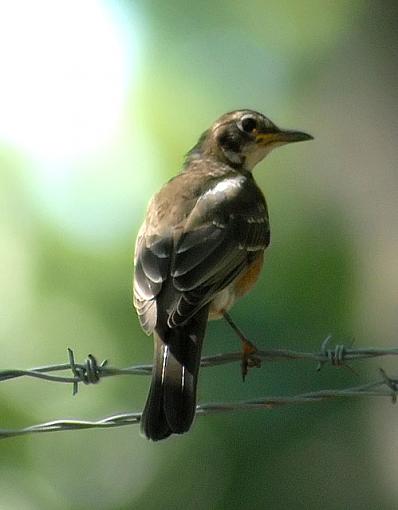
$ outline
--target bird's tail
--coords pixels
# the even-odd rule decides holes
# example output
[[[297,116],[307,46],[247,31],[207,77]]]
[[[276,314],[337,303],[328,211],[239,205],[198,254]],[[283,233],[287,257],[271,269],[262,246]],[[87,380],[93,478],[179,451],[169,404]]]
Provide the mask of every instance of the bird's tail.
[[[201,350],[206,328],[208,314],[208,310],[205,306],[195,316],[182,326],[172,328],[166,327],[162,328],[158,327],[154,335],[154,360],[151,386],[141,420],[141,431],[149,439],[156,441],[166,438],[172,434],[181,434],[189,430],[195,415],[196,401],[196,388],[201,356]]]

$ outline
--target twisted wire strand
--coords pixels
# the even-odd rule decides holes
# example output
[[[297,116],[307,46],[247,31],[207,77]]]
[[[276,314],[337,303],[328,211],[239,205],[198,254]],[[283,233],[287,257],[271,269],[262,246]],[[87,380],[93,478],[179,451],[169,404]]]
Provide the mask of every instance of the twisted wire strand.
[[[329,389],[306,393],[294,396],[271,396],[236,402],[206,403],[197,406],[197,415],[204,415],[227,412],[257,409],[270,409],[281,406],[345,398],[376,397],[390,397],[393,403],[397,402],[398,386],[398,379],[389,377],[385,371],[380,369],[381,379],[370,383],[343,389]],[[141,364],[123,368],[109,367],[106,359],[100,363],[90,353],[84,363],[77,363],[72,350],[68,349],[69,363],[42,366],[26,370],[14,369],[0,371],[0,382],[22,377],[32,377],[54,382],[72,384],[73,394],[77,393],[79,384],[97,384],[104,377],[127,375],[151,375],[152,364]],[[258,350],[253,354],[257,359],[267,362],[273,362],[293,360],[306,360],[318,362],[318,370],[328,363],[334,366],[352,368],[347,362],[364,360],[377,357],[398,355],[398,348],[383,349],[367,348],[352,349],[341,344],[329,348],[331,337],[330,335],[323,341],[319,352],[305,352],[286,349],[270,349]],[[135,412],[106,417],[96,421],[84,420],[55,420],[19,429],[0,429],[0,439],[29,434],[70,430],[118,427],[140,423],[141,413]],[[230,352],[201,358],[201,367],[213,367],[242,361],[242,352]],[[72,375],[58,375],[53,373],[71,370]]]
[[[48,365],[27,369],[12,369],[0,370],[0,382],[21,377],[30,377],[54,382],[72,384],[73,388],[73,394],[77,393],[79,383],[88,384],[95,384],[105,377],[128,375],[150,375],[152,371],[152,364],[139,364],[123,368],[111,367],[106,359],[99,364],[93,355],[89,354],[84,363],[76,363],[72,349],[68,349],[69,363]],[[306,352],[287,349],[263,349],[255,351],[255,358],[265,362],[276,362],[294,360],[304,360],[318,362],[317,370],[321,369],[326,363],[338,367],[352,368],[347,362],[358,361],[385,356],[393,356],[398,355],[398,348],[383,349],[379,348],[347,348],[341,344],[332,348],[328,348],[331,338],[330,334],[322,343],[320,351],[316,352]],[[242,361],[242,352],[229,352],[203,357],[201,361],[201,367],[213,367]],[[72,375],[58,375],[53,372],[72,370]]]
[[[257,409],[273,409],[281,406],[311,403],[335,399],[346,399],[370,397],[379,397],[390,398],[394,404],[397,400],[398,380],[390,377],[381,369],[382,378],[373,382],[343,389],[330,389],[304,393],[294,396],[271,396],[248,400],[226,403],[206,403],[198,405],[196,413],[199,416],[229,412],[246,411]],[[97,428],[111,428],[137,424],[141,421],[141,412],[114,415],[94,421],[84,420],[55,420],[19,429],[0,429],[0,439],[38,433]]]

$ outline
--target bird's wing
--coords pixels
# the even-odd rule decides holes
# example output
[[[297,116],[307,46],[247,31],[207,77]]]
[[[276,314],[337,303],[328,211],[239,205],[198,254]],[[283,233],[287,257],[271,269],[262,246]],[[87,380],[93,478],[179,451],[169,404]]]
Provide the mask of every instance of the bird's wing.
[[[248,266],[257,252],[264,250],[271,240],[266,205],[262,194],[253,181],[240,175],[232,178],[216,181],[196,202],[176,235],[172,237],[146,238],[145,227],[137,240],[134,294],[136,307],[144,330],[149,333],[155,328],[158,315],[158,302],[162,300],[162,306],[167,308],[167,321],[170,327],[184,324],[202,307],[230,283]]]
[[[168,277],[170,265],[170,259],[172,252],[172,240],[171,236],[165,236],[147,235],[146,223],[144,223],[141,228],[138,234],[135,249],[133,295],[134,305],[137,311],[141,326],[148,335],[152,333],[156,325],[157,319],[157,297],[162,289],[163,283]]]

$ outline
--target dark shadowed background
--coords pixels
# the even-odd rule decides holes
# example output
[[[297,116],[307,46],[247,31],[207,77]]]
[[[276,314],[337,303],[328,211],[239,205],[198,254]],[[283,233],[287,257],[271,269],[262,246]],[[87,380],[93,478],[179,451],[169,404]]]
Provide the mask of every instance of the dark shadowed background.
[[[254,172],[269,202],[273,238],[261,280],[254,291],[234,308],[232,315],[257,346],[282,347],[314,351],[329,332],[339,344],[356,339],[356,346],[397,346],[397,226],[398,10],[396,1],[339,0],[334,2],[302,1],[108,1],[102,0],[15,2],[0,5],[0,174],[1,368],[23,368],[66,361],[66,346],[72,347],[80,361],[90,352],[118,367],[152,360],[152,342],[141,331],[131,305],[132,254],[135,237],[151,194],[180,169],[183,155],[218,115],[240,107],[262,111],[281,127],[301,129],[314,135],[316,141],[277,150]],[[63,432],[3,440],[0,444],[0,508],[8,510],[125,509],[330,509],[397,508],[398,413],[388,400],[351,400],[198,418],[189,434],[154,445],[141,438],[137,426],[106,430]],[[143,377],[118,377],[82,389],[73,399],[70,386],[24,379],[2,383],[0,390],[0,428],[14,428],[58,418],[92,419],[142,409],[150,379]],[[317,374],[314,364],[302,362],[265,364],[242,384],[238,365],[202,370],[200,381],[200,402],[233,400],[273,395],[292,395],[316,389],[349,386],[376,378],[379,365],[397,375],[397,361],[377,360],[355,365],[359,375],[329,367]],[[238,341],[223,322],[209,324],[205,354],[239,349]]]

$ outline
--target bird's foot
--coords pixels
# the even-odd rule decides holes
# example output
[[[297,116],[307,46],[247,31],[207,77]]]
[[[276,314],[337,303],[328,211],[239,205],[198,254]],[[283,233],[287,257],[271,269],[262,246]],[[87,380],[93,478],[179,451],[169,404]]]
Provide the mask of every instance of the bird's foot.
[[[257,368],[261,367],[261,360],[256,354],[258,351],[255,345],[246,338],[241,338],[242,342],[242,351],[241,370],[242,378],[244,382],[249,370],[247,369],[255,367]]]
[[[261,359],[255,354],[259,351],[254,344],[247,339],[245,335],[242,331],[235,323],[227,312],[223,310],[223,315],[225,319],[229,324],[241,340],[242,344],[241,372],[243,381],[245,380],[249,368],[261,366]]]

